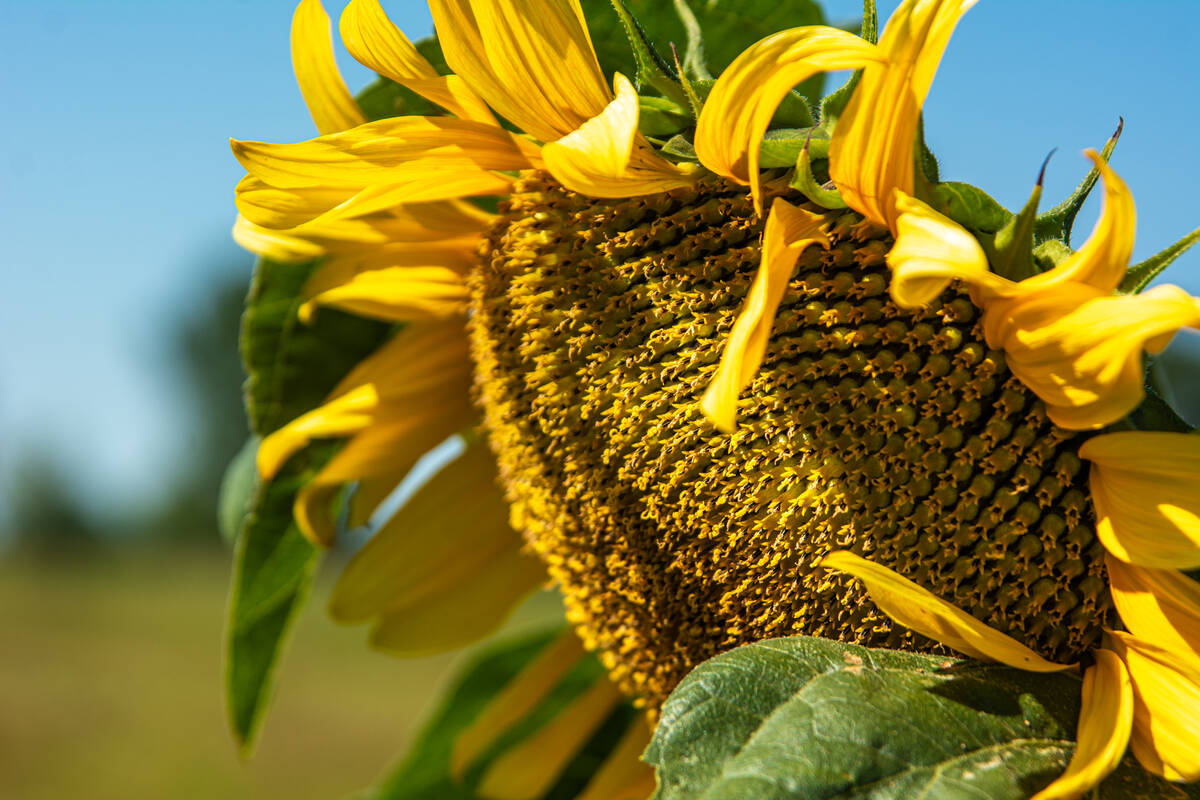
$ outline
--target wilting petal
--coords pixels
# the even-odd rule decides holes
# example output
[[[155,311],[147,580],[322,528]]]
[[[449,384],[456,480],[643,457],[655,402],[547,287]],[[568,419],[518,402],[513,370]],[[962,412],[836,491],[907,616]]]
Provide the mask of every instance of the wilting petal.
[[[862,39],[839,29],[820,26],[809,26],[779,32],[754,44],[735,59],[718,78],[704,104],[697,125],[695,148],[701,163],[710,170],[743,183],[751,184],[757,210],[761,211],[761,194],[759,182],[759,147],[776,109],[791,89],[813,75],[825,71],[859,68],[884,61],[884,52]]]
[[[395,117],[364,124],[352,129],[295,144],[276,144],[237,140],[230,142],[235,156],[252,176],[275,188],[339,187],[356,188],[397,182],[397,176],[408,177],[415,161],[446,162],[450,168],[465,164],[484,170],[516,170],[529,168],[531,164],[521,144],[508,132],[489,124],[447,117]],[[442,178],[450,171],[444,167]]]
[[[1128,563],[1158,569],[1193,569],[1200,566],[1200,436],[1174,433],[1129,431],[1098,435],[1087,440],[1079,450],[1080,457],[1092,461],[1089,481],[1097,518],[1097,534],[1110,554]]]
[[[601,113],[612,99],[595,55],[578,0],[431,0],[429,5],[448,65],[499,114],[544,143],[561,138]]]
[[[309,322],[317,306],[330,306],[368,317],[395,322],[465,315],[468,297],[468,291],[462,275],[447,267],[399,267],[371,270],[357,274],[347,282],[317,294],[299,308],[299,314],[302,321]]]
[[[493,115],[473,91],[457,75],[442,76],[390,20],[376,0],[352,0],[343,13],[339,26],[344,44],[353,57],[368,68],[402,85],[460,118],[495,124]]]
[[[579,639],[572,630],[566,630],[548,645],[490,700],[478,717],[455,738],[450,763],[450,774],[459,780],[471,764],[513,726],[524,719],[542,703],[565,675],[583,659],[585,652]]]
[[[915,194],[915,138],[922,106],[955,25],[976,0],[905,0],[890,18],[878,44],[886,59],[885,63],[867,66],[851,99],[836,125],[830,151],[830,175],[847,205],[876,223],[889,225],[894,231],[895,213],[890,200],[895,189],[909,195]]]
[[[1134,698],[1133,730],[1130,745],[1132,751],[1144,768],[1169,780],[1200,781],[1200,690],[1200,661],[1185,657],[1129,634],[1114,631],[1109,633],[1112,648],[1125,663],[1132,681]]]
[[[576,796],[575,800],[644,800],[654,792],[655,786],[654,771],[649,765],[641,761],[640,757],[650,743],[650,731],[644,720],[639,718],[631,721],[629,727],[616,746],[594,774],[582,793]]]
[[[1049,417],[1057,424],[1068,429],[1100,428],[1117,420],[1133,410],[1144,397],[1142,351],[1159,352],[1180,328],[1200,326],[1200,300],[1173,286],[1161,286],[1133,296],[1094,296],[1076,305],[1077,291],[1068,300],[1061,297],[1066,289],[1097,291],[1080,284],[1068,284],[1014,300],[1002,301],[987,308],[988,327],[1001,329],[990,341],[1004,349],[1010,370],[1046,403]]]
[[[1136,212],[1132,195],[1128,187],[1096,151],[1090,149],[1084,152],[1096,165],[1103,180],[1104,200],[1100,216],[1090,237],[1080,249],[1051,270],[1021,282],[1021,291],[1037,291],[1066,282],[1074,282],[1084,284],[1109,294],[1116,289],[1125,275],[1133,249],[1136,230]]]
[[[319,0],[301,0],[294,13],[291,32],[291,51],[294,70],[302,95],[319,132],[327,134],[349,129],[365,122],[366,118],[341,77],[334,58],[330,20]]]
[[[1172,651],[1200,659],[1200,583],[1177,570],[1144,568],[1128,564],[1110,555],[1106,559],[1110,588],[1114,603],[1125,626],[1135,635],[1143,639],[1155,642]]]
[[[717,370],[701,401],[701,407],[707,418],[720,430],[730,433],[735,427],[738,394],[752,381],[762,362],[777,310],[800,254],[811,245],[818,244],[828,250],[831,242],[823,229],[825,218],[776,198],[773,204],[765,227],[760,267],[737,319],[730,333]]]
[[[542,151],[545,166],[558,181],[573,191],[596,197],[629,197],[666,191],[694,183],[696,175],[693,169],[678,167],[659,156],[638,130],[639,102],[635,89],[625,76],[618,73],[614,79],[616,98],[597,116],[562,138],[544,145]]]
[[[983,295],[1013,293],[1018,285],[990,271],[986,256],[976,239],[964,228],[915,198],[896,190],[892,199],[896,215],[894,244],[886,257],[892,274],[890,285],[891,296],[901,307],[913,307],[927,304],[937,297],[954,278],[960,279],[979,289]]]
[[[534,733],[497,757],[485,771],[478,788],[479,795],[493,800],[538,800],[553,786],[565,768],[623,699],[621,693],[607,676],[597,676],[593,685]]]
[[[313,439],[342,437],[354,434],[370,425],[380,404],[379,395],[374,385],[367,384],[359,386],[336,397],[314,410],[298,417],[263,439],[257,452],[257,466],[260,476],[265,480],[271,479],[291,456],[310,443]]]
[[[1096,786],[1119,765],[1128,745],[1133,722],[1134,707],[1132,686],[1129,675],[1121,659],[1110,650],[1101,649],[1094,651],[1096,663],[1085,671],[1083,677],[1081,712],[1078,720],[1076,750],[1063,774],[1030,800],[1074,800]]]
[[[846,551],[837,551],[823,557],[820,567],[846,573],[861,580],[875,603],[881,610],[899,624],[967,655],[985,661],[996,661],[1025,671],[1050,672],[1070,670],[1074,666],[1050,662],[1019,642],[987,625],[891,570]]]

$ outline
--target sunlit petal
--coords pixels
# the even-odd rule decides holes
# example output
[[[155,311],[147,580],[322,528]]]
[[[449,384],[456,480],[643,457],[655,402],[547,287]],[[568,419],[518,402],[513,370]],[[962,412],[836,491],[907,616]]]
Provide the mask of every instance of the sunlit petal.
[[[293,16],[291,34],[291,52],[294,71],[303,97],[318,131],[323,134],[333,133],[351,128],[363,123],[366,119],[339,72],[334,56],[330,20],[319,0],[301,0]]]
[[[431,266],[427,267],[395,267],[361,272],[347,282],[315,295],[300,307],[299,313],[302,320],[309,321],[317,306],[330,306],[364,316],[396,322],[465,315],[468,297],[467,286],[461,274],[445,267]]]
[[[708,419],[720,430],[730,432],[735,428],[738,395],[752,380],[763,360],[778,306],[782,299],[798,258],[804,250],[815,244],[828,250],[830,241],[823,228],[827,220],[822,216],[794,206],[777,198],[773,204],[765,226],[761,263],[749,292],[730,333],[717,370],[701,401],[701,407]]]
[[[847,205],[877,223],[893,227],[896,213],[891,202],[893,190],[915,195],[915,138],[922,106],[955,25],[976,0],[905,0],[890,18],[878,44],[887,61],[866,67],[849,103],[837,123],[830,149],[830,175]]]
[[[1097,517],[1097,534],[1109,553],[1127,563],[1158,569],[1193,569],[1200,566],[1200,436],[1174,433],[1124,431],[1090,437],[1079,450],[1080,457],[1091,461],[1090,486]]]
[[[899,624],[971,657],[986,661],[995,661],[1020,669],[1037,672],[1052,672],[1070,670],[1074,666],[1050,662],[1019,642],[987,625],[888,568],[862,558],[847,551],[836,551],[824,557],[818,565],[823,568],[843,572],[861,580],[873,600],[880,609]]]
[[[1124,624],[1135,636],[1157,643],[1170,650],[1200,659],[1200,583],[1178,570],[1145,568],[1126,563],[1110,555],[1105,560],[1113,600]]]

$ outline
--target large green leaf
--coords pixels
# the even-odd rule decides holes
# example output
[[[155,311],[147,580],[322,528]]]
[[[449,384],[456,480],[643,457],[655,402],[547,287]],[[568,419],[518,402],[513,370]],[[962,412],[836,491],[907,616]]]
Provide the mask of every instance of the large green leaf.
[[[226,628],[226,700],[234,733],[244,750],[252,746],[273,689],[275,668],[292,622],[306,597],[317,560],[317,549],[300,534],[291,517],[295,493],[306,484],[332,454],[337,445],[325,443],[309,447],[292,458],[272,481],[258,485],[239,529]],[[242,354],[247,373],[246,404],[253,432],[262,437],[320,404],[333,387],[354,365],[380,345],[389,330],[389,326],[324,309],[311,327],[300,322],[297,315],[303,285],[317,264],[285,264],[259,260],[242,324]]]
[[[746,47],[775,32],[797,26],[825,24],[820,6],[814,0],[687,0],[703,33],[705,59],[712,75],[719,75]],[[638,73],[628,39],[609,0],[582,0],[592,39],[602,67],[607,75],[617,70],[631,78]],[[625,4],[635,17],[656,49],[667,61],[671,60],[670,44],[675,43],[682,58],[688,39],[686,29],[670,0],[625,0]],[[819,100],[823,78],[819,76],[799,86],[799,90],[813,105]]]
[[[480,651],[466,664],[404,758],[377,786],[363,795],[361,800],[478,800],[475,789],[489,764],[499,755],[537,730],[596,680],[607,680],[597,659],[589,656],[563,678],[541,705],[501,737],[468,768],[460,781],[450,775],[451,756],[457,739],[493,699],[533,658],[555,638],[559,631],[549,630],[509,638]],[[578,794],[628,726],[636,713],[627,705],[614,712],[567,767],[554,786],[538,800],[570,800]]]
[[[819,800],[823,798],[979,798],[1025,800],[1063,771],[1074,749],[1073,734],[1079,709],[1080,682],[1064,674],[1039,675],[996,666],[923,655],[871,649],[808,637],[771,640],[740,648],[701,664],[670,695],[646,759],[658,769],[659,787],[655,800]],[[1184,797],[1176,788],[1131,766],[1104,783],[1100,797]]]

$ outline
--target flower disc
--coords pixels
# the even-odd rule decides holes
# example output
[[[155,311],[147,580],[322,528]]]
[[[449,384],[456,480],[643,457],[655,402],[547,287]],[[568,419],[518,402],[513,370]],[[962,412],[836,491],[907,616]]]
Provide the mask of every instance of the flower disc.
[[[626,690],[654,709],[692,666],[728,648],[767,637],[805,633],[875,646],[934,649],[881,615],[855,582],[813,567],[830,550],[849,549],[890,567],[1054,660],[1072,660],[1097,643],[1111,606],[1076,438],[1048,422],[1042,404],[1007,372],[1002,354],[984,345],[972,302],[961,294],[917,312],[898,309],[887,296],[889,235],[848,211],[830,221],[831,248],[805,250],[788,285],[759,375],[742,395],[736,433],[718,433],[697,407],[758,266],[763,225],[743,187],[719,181],[630,200],[599,201],[565,191],[548,179],[520,181],[492,231],[481,265],[472,276],[471,333],[478,395],[516,525],[562,586],[571,621]]]

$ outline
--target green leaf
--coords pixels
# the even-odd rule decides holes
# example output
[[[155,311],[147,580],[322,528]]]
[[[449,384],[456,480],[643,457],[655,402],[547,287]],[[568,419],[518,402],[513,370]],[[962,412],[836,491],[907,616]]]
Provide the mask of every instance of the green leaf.
[[[658,769],[659,788],[654,800],[820,800],[824,798],[980,798],[1024,800],[1062,773],[1074,749],[1073,735],[1079,710],[1080,681],[1071,675],[1026,673],[1004,667],[910,653],[871,649],[810,637],[769,640],[733,650],[704,663],[685,678],[665,703],[659,727],[644,758]],[[1173,786],[1137,770],[1120,775],[1121,787],[1133,786],[1146,797],[1172,797]],[[1133,796],[1101,792],[1102,797]]]
[[[257,475],[255,458],[259,441],[258,437],[251,436],[230,462],[222,479],[218,502],[218,525],[221,536],[228,543],[234,543],[257,489]]]
[[[1035,233],[1036,241],[1041,242],[1057,238],[1069,246],[1075,219],[1099,178],[1099,168],[1093,167],[1084,179],[1070,195],[1055,207],[1039,215],[1036,222]],[[1118,126],[1101,151],[1100,155],[1105,162],[1109,160],[1122,133],[1124,121],[1121,117]]]
[[[932,207],[967,228],[984,233],[995,233],[1003,228],[1013,215],[984,191],[969,184],[957,182],[945,182],[933,185],[928,202]]]
[[[690,0],[689,5],[702,32],[706,68],[714,75],[718,75],[747,47],[768,35],[787,28],[825,24],[821,8],[815,0]],[[618,17],[606,0],[582,0],[592,40],[605,74],[619,71],[628,76],[636,74],[637,66]],[[644,31],[647,39],[659,53],[669,53],[671,42],[682,48],[688,41],[687,31],[672,2],[661,0],[624,0],[625,5]],[[816,77],[800,85],[799,91],[814,106],[820,100],[823,76]]]
[[[495,758],[536,731],[596,680],[606,680],[602,666],[589,655],[553,689],[542,704],[505,734],[470,766],[460,782],[451,777],[450,764],[456,740],[481,713],[494,697],[560,633],[550,630],[509,638],[480,651],[462,668],[438,709],[433,713],[403,759],[378,786],[365,794],[363,800],[477,800],[475,788],[489,765]],[[583,788],[637,713],[627,705],[614,712],[568,766],[556,784],[540,800],[570,800]]]
[[[1179,332],[1165,350],[1150,360],[1150,384],[1174,410],[1193,428],[1200,426],[1200,333],[1188,329]]]
[[[1140,263],[1129,268],[1118,289],[1120,293],[1133,294],[1139,293],[1148,287],[1150,283],[1179,257],[1200,240],[1200,227],[1175,243]]]
[[[294,455],[273,480],[259,486],[239,531],[226,627],[226,699],[233,730],[244,751],[252,748],[273,689],[275,668],[296,615],[306,598],[317,559],[317,549],[300,534],[291,517],[295,495],[318,471],[338,447],[334,443],[320,443]],[[257,265],[243,318],[241,349],[247,374],[246,403],[252,429],[260,438],[320,404],[346,373],[384,341],[390,326],[325,309],[312,326],[302,324],[297,316],[303,286],[318,263],[282,264],[263,259]]]

